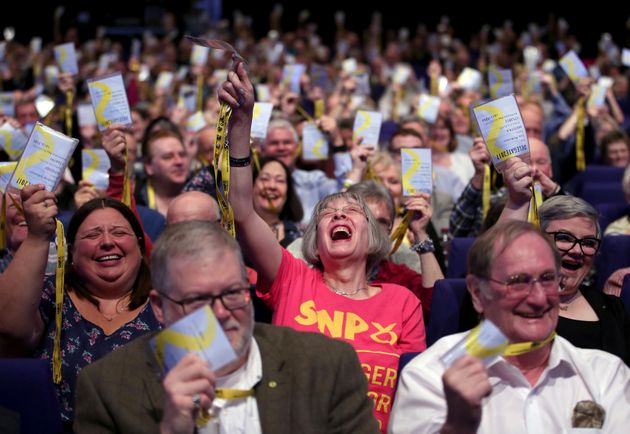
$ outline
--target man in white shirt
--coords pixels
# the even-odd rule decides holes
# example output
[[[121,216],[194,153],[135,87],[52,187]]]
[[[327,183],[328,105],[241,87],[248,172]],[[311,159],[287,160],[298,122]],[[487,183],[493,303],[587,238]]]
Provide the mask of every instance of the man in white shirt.
[[[372,413],[372,401],[367,394],[367,382],[355,352],[350,345],[318,334],[297,332],[288,328],[254,323],[250,289],[241,253],[237,243],[218,224],[206,221],[188,221],[167,226],[152,250],[152,281],[154,289],[150,293],[151,306],[158,320],[166,327],[195,310],[209,304],[237,355],[236,361],[215,372],[206,361],[190,353],[161,379],[157,362],[148,344],[154,333],[138,339],[81,370],[76,393],[76,417],[74,427],[76,433],[198,433],[202,434],[313,433],[379,433],[378,425]],[[199,414],[211,416],[195,430]]]
[[[602,429],[588,432],[626,432],[630,418],[630,371],[620,359],[603,351],[578,349],[562,338],[554,335],[559,310],[559,258],[552,244],[529,223],[509,221],[498,224],[477,239],[469,253],[467,284],[476,310],[500,329],[512,343],[536,343],[519,352],[511,345],[513,355],[500,357],[485,367],[480,359],[465,355],[446,369],[440,358],[463,337],[466,333],[444,337],[408,364],[402,372],[388,431],[393,434],[412,433],[551,433],[578,432],[574,419],[576,403],[589,400],[605,410]]]

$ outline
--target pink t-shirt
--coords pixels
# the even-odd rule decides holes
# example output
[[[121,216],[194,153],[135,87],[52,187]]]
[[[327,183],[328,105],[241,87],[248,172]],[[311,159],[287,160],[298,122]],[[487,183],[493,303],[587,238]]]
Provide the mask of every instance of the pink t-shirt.
[[[375,414],[381,427],[381,431],[385,433],[393,402],[400,354],[405,352],[422,351],[426,348],[425,331],[420,303],[413,293],[402,286],[384,283],[374,285],[382,287],[382,291],[369,299],[355,300],[337,294],[328,289],[319,270],[309,268],[306,264],[283,249],[281,265],[271,287],[259,278],[257,293],[273,310],[273,324],[290,327],[300,331],[320,332],[330,337],[348,342],[355,348],[369,383],[369,395],[373,398]]]

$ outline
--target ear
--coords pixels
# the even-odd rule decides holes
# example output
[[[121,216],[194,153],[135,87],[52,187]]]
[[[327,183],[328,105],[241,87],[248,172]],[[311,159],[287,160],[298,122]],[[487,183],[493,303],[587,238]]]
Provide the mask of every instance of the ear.
[[[158,292],[154,289],[152,289],[149,294],[149,300],[155,316],[159,323],[163,325],[165,324],[164,319],[163,305],[163,301]]]
[[[154,175],[154,171],[153,170],[152,165],[149,159],[146,159],[144,163],[144,170],[146,175],[148,176],[152,176]]]
[[[484,314],[484,303],[483,301],[484,297],[481,293],[480,283],[480,279],[478,277],[471,274],[466,275],[466,282],[467,288],[471,296],[474,308],[480,314]]]

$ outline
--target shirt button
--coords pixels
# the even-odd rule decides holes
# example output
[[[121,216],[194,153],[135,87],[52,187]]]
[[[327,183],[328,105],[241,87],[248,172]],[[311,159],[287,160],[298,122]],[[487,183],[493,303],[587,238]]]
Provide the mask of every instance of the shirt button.
[[[276,388],[277,386],[277,382],[274,380],[272,380],[268,382],[268,386],[271,388]]]

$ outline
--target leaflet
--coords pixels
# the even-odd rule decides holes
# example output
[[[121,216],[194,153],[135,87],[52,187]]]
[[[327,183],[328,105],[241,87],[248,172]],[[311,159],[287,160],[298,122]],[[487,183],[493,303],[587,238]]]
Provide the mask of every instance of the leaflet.
[[[190,85],[184,85],[180,86],[177,106],[185,109],[192,113],[196,112],[197,106],[197,87]]]
[[[479,71],[469,67],[465,67],[458,77],[457,82],[464,90],[479,91],[482,81],[482,75]]]
[[[97,126],[97,122],[93,106],[88,103],[82,103],[77,106],[77,113],[78,123],[80,127]]]
[[[572,49],[562,57],[559,62],[561,67],[573,82],[579,81],[579,79],[584,77],[588,77],[588,73],[586,67],[577,55]]]
[[[159,89],[166,91],[170,90],[174,77],[174,73],[169,71],[162,71],[158,76],[155,86]]]
[[[6,121],[0,128],[0,147],[3,148],[11,160],[15,161],[19,159],[27,143],[28,137],[21,129],[15,128]]]
[[[10,181],[10,186],[20,189],[29,184],[44,184],[46,190],[52,192],[58,184],[79,141],[52,129],[37,121],[30,135],[25,148]]]
[[[253,110],[253,116],[250,134],[251,138],[259,138],[263,139],[266,138],[268,125],[270,121],[272,113],[273,107],[273,103],[255,102]]]
[[[306,65],[302,64],[293,64],[289,65],[286,65],[283,67],[282,84],[292,92],[299,94],[301,87],[301,79],[302,75],[306,72]]]
[[[203,129],[207,124],[202,111],[198,111],[187,119],[185,123],[186,130],[192,133],[196,133]]]
[[[17,162],[0,162],[0,194],[4,194],[9,183],[11,176],[14,171],[16,166],[17,166]]]
[[[109,176],[108,172],[111,165],[109,157],[104,149],[82,149],[82,179],[91,182],[98,190],[106,190],[109,184]]]
[[[123,79],[121,73],[116,73],[96,78],[87,80],[88,89],[90,94],[99,131],[105,131],[111,124],[116,123],[131,126],[132,120]]]
[[[157,334],[149,343],[162,370],[166,373],[171,369],[185,356],[191,352],[207,361],[212,370],[216,371],[234,361],[237,357],[227,338],[209,305],[207,305],[182,318]]]
[[[12,92],[0,92],[0,113],[6,116],[15,117],[15,103],[14,96]]]
[[[418,108],[417,112],[419,117],[420,117],[432,125],[436,120],[438,115],[440,103],[440,98],[436,96],[433,96],[425,94],[421,94],[419,98]]]
[[[363,111],[361,110],[357,112],[354,122],[353,131],[353,140],[355,143],[359,139],[361,139],[361,145],[365,145],[378,146],[379,142],[381,125],[382,123],[382,115],[380,112],[368,111]]]
[[[451,349],[442,356],[441,360],[444,365],[449,367],[459,359],[465,355],[469,355],[480,358],[486,366],[492,364],[505,350],[509,343],[508,339],[497,326],[490,321],[486,319],[473,329]]]
[[[529,147],[526,132],[516,99],[514,94],[489,101],[473,108],[473,112],[481,133],[490,153],[496,169],[500,172],[506,160],[515,156],[529,160]]]
[[[198,66],[203,66],[207,64],[208,56],[210,49],[209,47],[202,46],[195,44],[192,47],[190,61],[191,65]]]
[[[432,194],[433,187],[432,172],[432,154],[430,148],[402,148],[401,152],[402,174],[403,196],[411,196],[418,192],[422,192]]]
[[[60,70],[65,73],[70,73],[75,76],[79,71],[76,54],[75,47],[73,42],[62,44],[54,47],[54,54],[56,62]]]
[[[493,98],[503,97],[514,93],[512,71],[509,69],[502,69],[495,67],[490,67],[488,71],[488,79],[490,90],[490,96]]]
[[[326,136],[318,129],[315,123],[305,123],[303,130],[303,145],[302,158],[305,160],[324,160],[328,159],[329,149],[329,143]]]
[[[601,107],[605,105],[606,90],[608,89],[600,84],[594,84],[591,89],[591,93],[587,103],[588,108]]]

